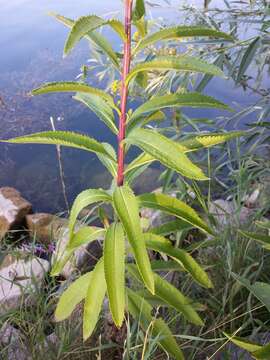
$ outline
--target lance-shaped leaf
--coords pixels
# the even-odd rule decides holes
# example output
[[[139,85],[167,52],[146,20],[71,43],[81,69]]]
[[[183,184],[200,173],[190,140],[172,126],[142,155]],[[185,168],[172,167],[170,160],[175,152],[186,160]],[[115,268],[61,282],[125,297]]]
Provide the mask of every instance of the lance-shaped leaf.
[[[254,56],[261,43],[261,40],[260,35],[253,40],[247,48],[243,56],[240,64],[238,73],[237,77],[236,82],[240,82],[243,76],[254,58]]]
[[[125,171],[125,175],[128,176],[129,176],[130,172],[131,172],[136,169],[149,164],[156,160],[150,155],[144,152],[143,152],[128,165]]]
[[[142,328],[146,331],[149,327],[150,323],[152,324],[152,333],[154,337],[158,338],[159,345],[175,359],[178,360],[185,360],[182,352],[174,338],[169,328],[165,322],[160,318],[153,318],[151,314],[153,309],[151,305],[145,300],[137,294],[131,290],[127,288],[128,296],[128,307],[129,311],[134,318],[139,322]]]
[[[105,277],[107,286],[107,290],[112,317],[116,326],[120,328],[124,319],[125,305],[125,241],[124,232],[121,223],[113,223],[108,229],[106,233],[104,244],[104,265]]]
[[[113,147],[108,143],[102,143],[106,150],[110,155],[112,159],[111,159],[106,156],[99,154],[97,154],[98,157],[101,162],[108,170],[111,174],[114,179],[117,175],[117,159],[115,151]],[[113,159],[115,160],[112,160]]]
[[[157,193],[147,193],[141,195],[137,197],[138,202],[140,207],[143,207],[157,209],[179,218],[192,225],[195,227],[200,229],[209,234],[213,234],[212,230],[209,227],[198,215],[192,208],[180,200],[174,197],[165,194]]]
[[[216,145],[230,140],[245,135],[245,132],[241,131],[231,131],[233,132],[223,133],[214,133],[202,135],[194,136],[194,135],[189,139],[184,140],[179,142],[180,147],[185,153],[198,150]]]
[[[240,284],[248,289],[268,310],[270,313],[270,285],[266,283],[260,282],[256,282],[252,285],[249,280],[237,275],[233,273],[232,274],[232,275]]]
[[[185,93],[183,94],[170,94],[161,96],[157,96],[147,101],[136,109],[131,116],[129,120],[128,127],[129,131],[142,121],[142,115],[147,113],[166,108],[183,106],[194,107],[216,108],[229,110],[229,107],[223,103],[209,96],[203,95],[199,93]]]
[[[194,309],[192,305],[192,300],[184,296],[183,294],[167,281],[163,279],[158,275],[154,273],[155,289],[155,296],[159,297],[166,303],[171,306],[184,315],[187,320],[196,325],[203,325],[203,322],[200,317]],[[127,267],[130,274],[138,280],[141,281],[141,277],[135,266],[130,263]]]
[[[32,90],[31,94],[34,95],[38,95],[50,93],[67,92],[72,92],[76,93],[78,92],[98,96],[108,103],[113,109],[115,106],[113,99],[110,95],[100,89],[94,88],[86,84],[78,82],[66,81],[68,82],[54,82],[46,83],[39,87],[33,90]]]
[[[80,193],[76,198],[71,209],[69,221],[70,241],[71,242],[72,241],[72,237],[74,234],[74,229],[77,218],[80,212],[86,207],[93,204],[98,203],[110,202],[112,201],[111,197],[105,190],[99,189],[89,189]]]
[[[114,115],[111,107],[100,97],[96,95],[90,94],[81,93],[77,93],[73,98],[78,101],[82,103],[92,110],[99,118],[102,121],[111,129],[113,133],[117,134],[118,130],[115,124],[114,119]]]
[[[66,250],[69,251],[69,250],[73,251],[82,246],[87,244],[92,241],[103,238],[105,234],[105,230],[102,228],[98,227],[84,226],[74,233],[69,242]]]
[[[119,63],[117,55],[114,51],[111,45],[107,39],[101,34],[99,32],[91,31],[84,36],[85,38],[96,45],[109,57],[113,64],[118,70],[119,68]],[[54,13],[50,13],[50,15],[54,16],[56,19],[71,29],[75,22],[75,21],[71,19],[65,17]]]
[[[135,6],[132,14],[132,18],[134,21],[138,21],[139,20],[143,17],[145,16],[145,5],[144,0],[136,0]]]
[[[154,293],[154,281],[153,274],[150,263],[145,244],[143,240],[143,236],[142,231],[140,225],[140,221],[138,205],[137,200],[131,189],[126,185],[120,187],[116,187],[113,196],[113,201],[115,209],[122,223],[126,233],[129,241],[132,247],[137,265],[145,284],[151,293]]]
[[[144,71],[166,71],[170,70],[188,72],[196,72],[214,75],[223,77],[224,75],[220,68],[212,64],[208,64],[208,63],[202,60],[184,55],[180,56],[161,56],[154,59],[154,60],[142,62],[135,66],[130,72],[126,80],[127,85],[131,81],[137,73]]]
[[[90,337],[95,327],[98,320],[101,309],[105,295],[106,291],[106,283],[104,273],[104,263],[102,257],[97,264],[92,272],[92,276],[88,287],[84,305],[83,326],[83,339],[86,340]]]
[[[153,157],[164,165],[189,178],[199,180],[209,180],[204,174],[201,169],[191,162],[185,154],[181,150],[180,146],[175,142],[160,134],[155,131],[137,128],[132,131],[127,137],[125,141],[126,143],[136,145],[148,154]]]
[[[240,233],[244,236],[248,238],[252,239],[262,244],[265,249],[270,250],[270,237],[269,235],[261,234],[250,232],[239,230],[239,234]]]
[[[119,21],[115,19],[107,20],[101,18],[95,15],[91,15],[89,16],[85,16],[81,17],[76,21],[72,27],[64,47],[64,54],[67,55],[81,39],[86,35],[92,31],[97,29],[103,26],[108,25],[116,31],[123,41],[125,42],[126,36],[123,24]]]
[[[80,302],[85,299],[87,292],[88,286],[91,280],[92,271],[81,276],[70,285],[62,294],[58,302],[55,312],[55,317],[56,321],[62,321],[68,318],[72,313]]]
[[[180,231],[189,230],[193,228],[193,226],[185,221],[178,219],[176,220],[170,221],[161,225],[154,227],[150,229],[150,232],[154,234],[159,235],[165,236],[170,234],[176,231]]]
[[[267,343],[269,344],[263,346],[259,349],[252,353],[252,354],[256,359],[261,360],[268,360],[270,357],[270,343]]]
[[[105,156],[114,161],[110,154],[108,153],[103,145],[94,139],[84,135],[73,132],[67,131],[47,131],[18,137],[6,140],[1,140],[1,142],[15,143],[20,144],[42,144],[46,145],[48,144],[57,145],[75,148],[79,149],[84,150]]]
[[[232,36],[220,31],[214,29],[198,27],[190,26],[178,26],[166,28],[154,33],[149,35],[140,41],[138,45],[134,51],[135,54],[147,47],[159,41],[166,40],[180,40],[187,37],[208,37],[221,38],[228,41],[232,41],[233,40]]]
[[[154,234],[148,233],[144,233],[144,240],[147,247],[155,251],[161,252],[166,254],[171,257],[176,261],[179,262],[182,267],[192,276],[194,280],[204,287],[209,288],[213,287],[212,283],[207,274],[201,266],[185,251],[181,249],[172,246],[171,242],[165,238]]]

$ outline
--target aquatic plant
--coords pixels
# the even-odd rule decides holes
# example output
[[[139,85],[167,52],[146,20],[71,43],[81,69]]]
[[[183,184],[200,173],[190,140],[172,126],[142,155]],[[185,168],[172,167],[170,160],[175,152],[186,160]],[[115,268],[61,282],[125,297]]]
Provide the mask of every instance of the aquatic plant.
[[[186,106],[200,108],[230,109],[225,104],[211,97],[194,92],[172,93],[152,97],[134,110],[128,108],[129,88],[133,82],[143,89],[147,85],[148,77],[169,71],[208,74],[212,76],[223,76],[222,72],[217,66],[184,54],[156,54],[142,58],[145,49],[157,42],[188,37],[211,37],[229,41],[233,40],[231,36],[223,32],[204,27],[177,26],[148,34],[148,22],[145,16],[145,5],[143,0],[137,0],[134,5],[132,0],[124,0],[124,24],[116,19],[106,20],[95,15],[84,16],[75,21],[56,15],[58,19],[71,28],[63,52],[67,56],[81,39],[85,38],[96,44],[107,56],[121,77],[120,106],[117,95],[113,97],[107,92],[91,86],[84,82],[62,82],[48,83],[32,91],[33,95],[45,94],[55,92],[76,92],[74,99],[81,102],[91,109],[108,127],[117,137],[118,142],[117,154],[109,143],[101,143],[88,136],[73,132],[57,131],[48,131],[10,139],[6,142],[17,144],[37,143],[72,147],[95,153],[114,178],[110,189],[87,189],[78,195],[70,211],[69,226],[69,242],[64,250],[55,257],[51,274],[56,277],[76,250],[80,247],[100,238],[104,239],[103,255],[92,271],[83,275],[73,282],[60,298],[55,314],[58,321],[68,318],[79,303],[84,300],[83,335],[85,340],[89,338],[95,329],[105,296],[107,295],[113,320],[117,328],[121,327],[128,313],[140,323],[142,328],[147,332],[151,331],[160,346],[175,359],[183,359],[184,355],[166,323],[157,312],[153,316],[153,309],[157,306],[171,307],[181,313],[185,320],[197,326],[203,325],[203,321],[198,312],[198,305],[157,273],[165,267],[186,271],[201,287],[212,288],[212,283],[207,273],[193,257],[184,249],[176,248],[173,243],[153,228],[143,233],[140,217],[140,208],[156,209],[171,215],[176,218],[175,224],[180,228],[190,225],[209,235],[213,235],[214,231],[197,213],[193,208],[178,199],[162,193],[148,193],[136,196],[132,190],[132,183],[150,163],[157,161],[185,178],[198,181],[207,181],[208,178],[199,167],[188,158],[188,153],[212,146],[242,135],[242,132],[215,133],[202,134],[188,140],[173,140],[163,135],[157,130],[144,128],[151,122],[166,117],[163,111],[167,108]],[[108,216],[104,210],[99,213],[103,227],[84,226],[76,221],[82,209],[94,204],[98,205],[109,204],[113,211],[113,216]],[[95,30],[107,25],[117,34],[124,45],[122,54],[115,52],[107,39]],[[167,255],[172,261],[165,264],[163,260],[150,261],[148,249]],[[137,158],[126,165],[126,154],[132,145],[142,150]],[[132,29],[136,27],[136,43],[132,42]],[[128,278],[133,278],[138,285],[132,285]],[[132,261],[126,256],[129,252],[132,256]],[[119,119],[118,126],[115,118]]]

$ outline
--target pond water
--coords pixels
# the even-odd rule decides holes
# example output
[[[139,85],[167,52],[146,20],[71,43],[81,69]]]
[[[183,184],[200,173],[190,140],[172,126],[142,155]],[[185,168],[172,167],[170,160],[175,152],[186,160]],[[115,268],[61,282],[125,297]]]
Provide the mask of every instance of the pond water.
[[[87,43],[80,44],[72,55],[64,59],[62,57],[63,45],[68,31],[65,27],[46,14],[50,11],[72,18],[91,13],[104,14],[113,12],[117,16],[117,10],[122,2],[107,0],[94,1],[84,0],[62,0],[58,2],[50,0],[13,0],[9,2],[0,0],[1,9],[0,16],[0,98],[0,138],[7,138],[13,136],[31,133],[36,131],[51,130],[50,116],[54,117],[56,127],[61,130],[66,129],[89,133],[97,139],[109,142],[113,144],[113,140],[106,128],[94,115],[72,100],[70,95],[57,95],[53,94],[31,98],[27,95],[30,90],[46,81],[67,80],[74,80],[80,71],[80,66],[87,61],[89,54]],[[0,144],[0,186],[13,186],[20,190],[24,196],[32,202],[36,211],[50,211],[57,212],[65,209],[55,147],[38,145],[6,145]],[[110,180],[94,156],[76,150],[62,149],[62,158],[68,197],[70,204],[77,193],[86,188],[108,185]],[[232,84],[216,79],[207,87],[207,94],[213,95],[218,99],[232,105],[237,101],[239,107],[254,103],[254,95],[235,88]],[[200,111],[200,116],[214,118],[222,113],[214,111]],[[156,176],[155,170],[143,183],[148,182],[151,186],[153,182],[151,176]],[[153,10],[153,15],[170,15],[163,11]]]

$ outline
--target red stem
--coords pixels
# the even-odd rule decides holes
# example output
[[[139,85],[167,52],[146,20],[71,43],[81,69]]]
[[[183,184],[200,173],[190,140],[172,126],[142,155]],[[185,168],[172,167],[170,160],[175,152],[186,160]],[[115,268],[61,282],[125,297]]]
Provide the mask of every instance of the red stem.
[[[128,87],[126,84],[126,79],[128,74],[130,70],[131,56],[131,30],[132,10],[132,6],[133,0],[125,0],[125,26],[126,40],[124,44],[124,54],[122,70],[121,100],[121,104],[120,109],[121,109],[121,113],[119,121],[118,144],[118,160],[117,183],[118,186],[122,186],[124,181],[124,169],[125,151],[123,141],[125,139],[126,125],[127,109]]]

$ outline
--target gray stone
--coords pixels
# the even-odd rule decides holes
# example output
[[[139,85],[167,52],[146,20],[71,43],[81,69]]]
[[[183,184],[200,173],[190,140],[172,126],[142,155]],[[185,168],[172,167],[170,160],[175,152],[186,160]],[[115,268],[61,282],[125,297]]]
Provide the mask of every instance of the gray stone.
[[[9,254],[8,258],[5,258],[0,270],[0,315],[10,310],[18,308],[22,302],[28,298],[32,301],[34,297],[29,295],[34,293],[40,286],[44,278],[46,273],[49,269],[49,262],[45,260],[35,257],[30,259],[24,258],[17,259],[13,258]]]
[[[31,360],[30,354],[29,353],[25,344],[25,338],[21,332],[17,329],[7,323],[5,323],[0,330],[0,346],[3,348],[2,353],[5,357],[8,360]]]
[[[31,210],[31,204],[21,196],[20,192],[13,188],[9,187],[2,187],[0,190],[0,240],[6,235],[8,231],[12,229],[13,227],[21,224],[25,217]]]

